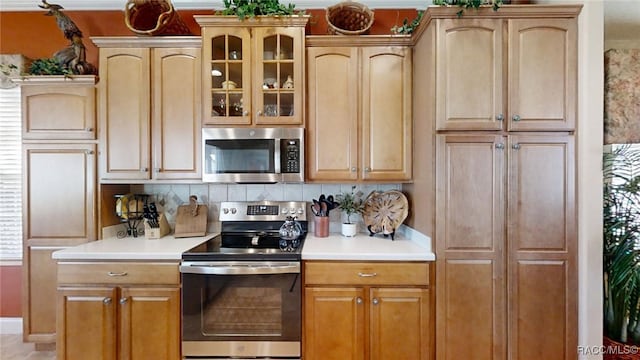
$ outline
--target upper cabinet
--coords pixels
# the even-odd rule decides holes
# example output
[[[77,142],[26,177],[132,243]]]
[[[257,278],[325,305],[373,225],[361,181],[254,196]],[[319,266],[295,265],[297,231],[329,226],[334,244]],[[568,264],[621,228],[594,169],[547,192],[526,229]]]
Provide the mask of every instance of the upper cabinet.
[[[570,131],[575,128],[577,80],[577,18],[539,19],[490,19],[468,18],[461,19],[436,19],[436,50],[437,56],[436,79],[436,130],[497,130],[520,131]]]
[[[304,58],[305,26],[308,20],[308,16],[260,17],[243,21],[234,16],[193,16],[202,28],[202,68],[203,74],[202,91],[203,125],[233,125],[240,126],[263,125],[304,125]]]
[[[157,39],[125,37],[113,38],[91,38],[100,48],[100,81],[98,85],[99,105],[98,115],[99,119],[100,159],[99,173],[101,181],[186,180],[201,179],[200,143],[201,135],[201,79],[200,38],[180,37]]]
[[[96,76],[91,75],[77,76],[67,79],[63,76],[27,76],[17,81],[22,86],[21,94],[23,118],[22,135],[23,140],[94,140],[96,136],[95,93]]]
[[[330,46],[335,40],[317,37],[307,50],[308,104],[307,148],[308,180],[313,181],[410,181],[412,176],[412,55],[411,48],[400,43],[381,44],[385,41],[378,38],[378,43],[364,44],[343,44],[340,39],[335,46]]]

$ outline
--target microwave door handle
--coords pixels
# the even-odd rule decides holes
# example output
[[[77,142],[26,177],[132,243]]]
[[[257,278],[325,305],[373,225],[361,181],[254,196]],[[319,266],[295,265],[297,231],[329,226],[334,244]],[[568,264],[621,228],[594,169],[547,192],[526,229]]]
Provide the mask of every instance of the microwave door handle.
[[[277,138],[275,139],[274,160],[274,165],[275,169],[274,169],[276,174],[280,174],[281,172],[281,139]]]

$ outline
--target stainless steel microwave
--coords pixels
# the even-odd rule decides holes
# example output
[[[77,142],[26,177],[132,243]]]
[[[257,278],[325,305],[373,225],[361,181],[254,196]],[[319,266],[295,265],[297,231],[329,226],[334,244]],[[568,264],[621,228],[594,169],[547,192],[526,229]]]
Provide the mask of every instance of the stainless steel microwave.
[[[203,182],[240,183],[291,183],[304,181],[304,128],[203,128],[202,135]]]

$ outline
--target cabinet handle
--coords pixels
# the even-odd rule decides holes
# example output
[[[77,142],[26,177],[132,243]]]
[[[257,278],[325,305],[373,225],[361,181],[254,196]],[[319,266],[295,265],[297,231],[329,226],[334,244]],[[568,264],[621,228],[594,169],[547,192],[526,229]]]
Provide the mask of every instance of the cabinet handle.
[[[90,127],[89,127],[85,129],[87,132],[92,132],[94,129]]]
[[[362,304],[363,303],[363,299],[361,297],[357,297],[356,299],[356,303],[358,304]]]
[[[521,148],[520,144],[513,144],[512,147],[514,150],[519,150]]]
[[[139,170],[142,172],[148,172],[148,168],[146,167],[144,167]]]
[[[154,168],[154,171],[157,173],[161,172],[161,168]]]
[[[355,167],[351,167],[350,171],[351,169],[351,172],[356,172],[357,170],[357,168]]]
[[[522,118],[518,115],[513,115],[512,120],[516,122],[520,121],[521,119]]]
[[[122,305],[126,304],[128,300],[126,297],[124,297],[120,299],[119,302]]]
[[[371,172],[371,168],[369,167],[365,167],[364,171],[365,169],[365,172]]]
[[[377,273],[373,272],[375,273],[365,273],[359,272],[358,275],[360,277],[373,277],[377,276]]]
[[[93,155],[94,153],[94,151],[92,150],[87,150],[84,152],[88,155]]]
[[[502,143],[498,143],[495,145],[496,149],[500,149],[500,150],[504,149],[504,144]]]
[[[112,303],[112,299],[110,298],[104,298],[103,300],[103,304],[108,305],[110,305]]]
[[[248,111],[244,111],[242,114],[244,115],[242,116],[248,116],[249,114],[249,112]]]
[[[113,277],[127,276],[129,274],[126,272],[113,272],[109,271],[108,274],[108,276]]]
[[[377,298],[373,298],[372,303],[374,304],[372,305],[377,305],[379,304],[379,300]]]
[[[498,121],[502,121],[504,120],[504,116],[503,114],[500,114],[496,115],[495,119]]]
[[[260,116],[262,115],[262,111],[260,110],[258,110],[257,115]]]

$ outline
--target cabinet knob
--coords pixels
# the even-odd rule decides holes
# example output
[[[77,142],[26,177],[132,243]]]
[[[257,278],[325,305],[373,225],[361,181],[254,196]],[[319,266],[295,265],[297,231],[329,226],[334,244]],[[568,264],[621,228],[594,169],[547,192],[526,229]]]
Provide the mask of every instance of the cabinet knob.
[[[356,299],[356,303],[358,304],[362,304],[363,303],[363,299],[361,297],[357,297]]]
[[[148,172],[148,168],[146,167],[144,167],[139,170],[142,172]]]
[[[119,301],[119,303],[123,305],[127,303],[128,299],[126,297],[122,297]]]
[[[249,114],[249,112],[247,111],[243,111],[242,115],[243,113],[243,116],[248,116]]]
[[[502,121],[504,120],[504,116],[503,114],[500,114],[496,115],[495,119],[498,121]]]
[[[499,143],[495,144],[496,149],[500,149],[500,150],[504,149],[504,144],[502,143]]]
[[[87,127],[85,130],[88,132],[92,132],[94,129],[91,127]]]
[[[103,304],[108,305],[110,305],[112,303],[112,299],[110,298],[104,298],[103,300]]]
[[[357,170],[357,168],[355,167],[351,167],[350,171],[351,169],[351,172],[356,172]]]
[[[520,144],[513,144],[512,147],[514,150],[519,150],[521,148]]]
[[[260,110],[258,110],[257,113],[258,116],[262,116],[262,111]]]
[[[93,155],[94,153],[94,151],[92,150],[87,150],[84,152],[88,155]]]
[[[161,172],[161,168],[154,168],[154,172],[158,173]]]
[[[513,115],[512,120],[515,122],[517,122],[521,120],[521,117],[518,115]]]
[[[365,167],[364,171],[367,172],[371,172],[371,168],[369,167]]]
[[[373,298],[372,303],[374,304],[372,305],[377,305],[379,304],[379,300],[377,298]]]

